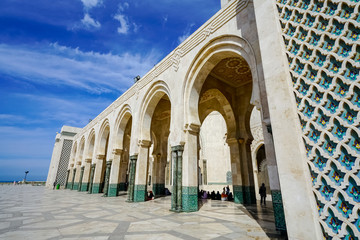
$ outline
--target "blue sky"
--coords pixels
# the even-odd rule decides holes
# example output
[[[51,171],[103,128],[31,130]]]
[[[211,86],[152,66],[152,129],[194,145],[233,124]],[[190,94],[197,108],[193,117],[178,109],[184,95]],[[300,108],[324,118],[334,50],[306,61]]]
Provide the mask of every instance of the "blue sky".
[[[0,0],[0,136],[0,181],[11,180],[23,180],[25,170],[29,171],[28,180],[46,180],[56,133],[65,125],[83,127],[131,86],[136,75],[142,76],[220,9],[220,0],[158,0],[154,1],[146,0],[30,0]]]

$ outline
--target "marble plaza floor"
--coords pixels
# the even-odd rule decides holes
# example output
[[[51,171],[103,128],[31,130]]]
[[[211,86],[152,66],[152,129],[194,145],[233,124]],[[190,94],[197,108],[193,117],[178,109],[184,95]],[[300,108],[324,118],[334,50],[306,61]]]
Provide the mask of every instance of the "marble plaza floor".
[[[231,202],[211,201],[204,202],[199,212],[189,213],[174,213],[169,211],[171,200],[169,196],[142,203],[127,203],[125,194],[119,197],[107,198],[101,197],[101,194],[90,194],[68,190],[53,190],[43,187],[19,185],[15,186],[7,185],[0,185],[0,239],[37,239],[92,239],[96,240],[115,239],[164,239],[168,240],[175,239],[287,239],[275,230],[273,213],[271,206],[263,207],[254,205],[246,208]]]

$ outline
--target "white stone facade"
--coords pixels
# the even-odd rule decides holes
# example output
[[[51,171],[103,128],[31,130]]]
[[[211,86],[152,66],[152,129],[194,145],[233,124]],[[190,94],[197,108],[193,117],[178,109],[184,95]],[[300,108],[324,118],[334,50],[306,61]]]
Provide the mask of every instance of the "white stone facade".
[[[233,0],[222,2],[222,9],[79,132],[75,136],[69,163],[68,187],[71,182],[71,188],[94,193],[104,192],[107,196],[116,196],[119,190],[125,190],[128,184],[128,201],[144,201],[150,178],[150,185],[156,193],[162,193],[165,186],[172,188],[172,211],[197,211],[197,192],[200,181],[198,172],[204,170],[204,158],[221,158],[228,159],[218,170],[221,176],[230,168],[232,185],[236,203],[254,203],[259,183],[256,175],[259,168],[266,170],[274,208],[277,227],[287,231],[290,239],[321,239],[323,235],[333,237],[359,236],[359,200],[344,195],[351,183],[353,193],[359,190],[359,154],[356,149],[359,144],[359,135],[357,114],[359,109],[359,45],[350,39],[359,35],[359,3],[355,1],[295,1]],[[315,28],[319,26],[320,18],[329,20],[329,31],[335,29],[346,9],[352,9],[349,19],[341,43],[337,40],[337,48],[344,42],[352,47],[351,60],[335,56],[334,52],[327,53],[315,47],[317,51],[327,57],[326,69],[318,69],[313,62],[308,64],[306,49],[314,50],[311,59],[316,60],[315,50],[306,42],[298,52],[305,53],[304,57],[292,52],[294,46],[300,45],[301,31],[308,30],[309,34],[320,34]],[[350,170],[337,164],[334,156],[322,155],[336,165],[346,177],[342,187],[330,183],[328,174],[314,170],[314,153],[310,149],[320,149],[325,142],[338,144],[337,154],[345,147],[355,166]],[[206,125],[207,117],[214,111],[218,112],[224,121],[219,128],[219,134],[212,136],[219,139],[223,136],[224,147],[228,148],[228,156],[210,145],[216,153],[202,149],[201,136],[209,141],[209,137],[201,134],[201,125]],[[340,79],[349,92],[344,101],[334,93],[335,85],[324,92],[320,90],[319,82],[306,79],[313,69],[327,73],[336,65],[334,61],[342,62],[341,72],[330,73],[330,77]],[[314,125],[315,118],[303,116],[308,110],[320,109],[327,114],[324,106],[333,100],[338,101],[336,113],[340,116],[331,118],[332,125],[324,129]],[[347,132],[343,142],[335,139],[329,134],[338,122]],[[340,200],[353,206],[351,216],[342,216],[336,208]],[[265,160],[267,168],[256,163],[257,153],[263,144]],[[319,108],[312,100],[318,91],[328,98]],[[306,18],[296,18],[299,13],[316,18],[316,26],[306,27]],[[254,107],[260,111],[260,121],[250,127],[251,115]],[[319,195],[329,185],[334,189],[330,200]],[[340,119],[344,112],[352,114],[353,122],[347,123]],[[325,17],[327,9],[331,8],[332,4],[336,7],[335,16]],[[319,135],[321,142],[311,143],[311,131]],[[311,9],[317,11],[319,6],[319,16],[312,15]],[[218,182],[226,180],[207,174]],[[308,10],[298,10],[305,4]],[[306,69],[298,72],[299,68],[306,65]],[[51,169],[48,180],[55,173]],[[355,149],[345,146],[353,143]],[[326,169],[331,171],[330,162]],[[284,36],[292,31],[292,36]],[[313,185],[314,178],[319,180]],[[318,211],[319,205],[323,212]],[[332,37],[330,32],[326,36]]]

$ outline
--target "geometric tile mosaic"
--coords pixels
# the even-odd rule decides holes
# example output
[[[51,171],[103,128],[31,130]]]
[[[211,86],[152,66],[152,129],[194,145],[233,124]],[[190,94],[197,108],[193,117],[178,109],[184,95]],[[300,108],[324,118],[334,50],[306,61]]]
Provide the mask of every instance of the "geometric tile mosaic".
[[[293,88],[303,135],[304,144],[307,154],[308,164],[312,180],[314,197],[317,203],[320,223],[325,239],[357,239],[360,235],[360,123],[360,74],[360,0],[276,0],[277,7],[288,59]]]
[[[64,140],[61,153],[60,160],[59,164],[56,178],[56,182],[62,186],[65,186],[67,174],[67,170],[70,156],[72,147],[73,140]]]

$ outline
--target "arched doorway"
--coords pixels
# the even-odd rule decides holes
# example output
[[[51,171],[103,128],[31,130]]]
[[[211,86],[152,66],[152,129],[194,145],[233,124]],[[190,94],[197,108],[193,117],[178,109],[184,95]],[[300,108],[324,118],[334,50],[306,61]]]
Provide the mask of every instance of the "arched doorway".
[[[81,191],[88,191],[88,193],[92,193],[92,187],[94,178],[95,164],[96,164],[94,160],[93,159],[94,149],[96,136],[95,138],[95,131],[96,130],[92,129],[88,137],[87,146],[85,156],[85,164],[83,184],[82,183]]]
[[[151,86],[146,95],[141,108],[140,125],[138,129],[140,132],[140,138],[138,143],[139,147],[137,155],[131,157],[129,180],[128,201],[134,201],[138,202],[145,201],[148,189],[149,179],[150,179],[149,172],[153,174],[151,182],[153,186],[153,190],[159,195],[163,194],[165,186],[165,168],[167,159],[168,139],[172,112],[171,105],[170,90],[164,81],[158,81]],[[150,160],[153,159],[153,167],[150,171]]]
[[[198,161],[195,162],[193,156],[198,156],[198,150],[197,145],[199,132],[203,119],[212,111],[218,111],[223,117],[227,126],[227,137],[226,141],[230,148],[231,170],[234,201],[237,203],[250,204],[256,202],[253,172],[251,157],[251,150],[250,145],[253,139],[250,129],[250,115],[256,101],[258,101],[257,73],[255,67],[255,59],[251,49],[245,41],[237,37],[227,36],[213,41],[201,51],[190,68],[184,88],[185,120],[185,140],[183,161],[192,168],[197,168]],[[188,198],[183,203],[191,202],[191,205],[181,207],[185,211],[196,211],[198,207],[196,203],[197,196],[194,193],[198,181],[197,177],[188,178],[182,183],[192,189],[189,195],[183,193],[183,197]],[[185,169],[184,174],[193,175],[192,171]],[[197,101],[199,104],[192,104]]]
[[[203,190],[210,193],[213,191],[221,193],[224,187],[228,185],[230,186],[232,192],[232,177],[231,170],[230,149],[227,143],[227,128],[226,123],[222,115],[218,111],[210,112],[203,121],[200,128],[199,139],[199,145],[200,149],[199,156],[199,190]]]
[[[94,178],[94,182],[92,188],[92,193],[103,193],[104,191],[105,181],[106,183],[105,178],[109,176],[106,174],[107,166],[106,160],[107,158],[108,152],[108,148],[110,133],[110,126],[108,120],[106,119],[103,123],[100,129],[99,136],[99,141],[97,149],[97,153],[96,157],[97,159],[95,169]]]
[[[113,159],[111,169],[109,188],[108,192],[108,196],[117,196],[120,190],[122,192],[127,191],[130,157],[130,146],[132,126],[132,117],[130,107],[127,105],[125,105],[120,112],[118,117],[116,121],[115,130],[116,133],[114,137]]]

